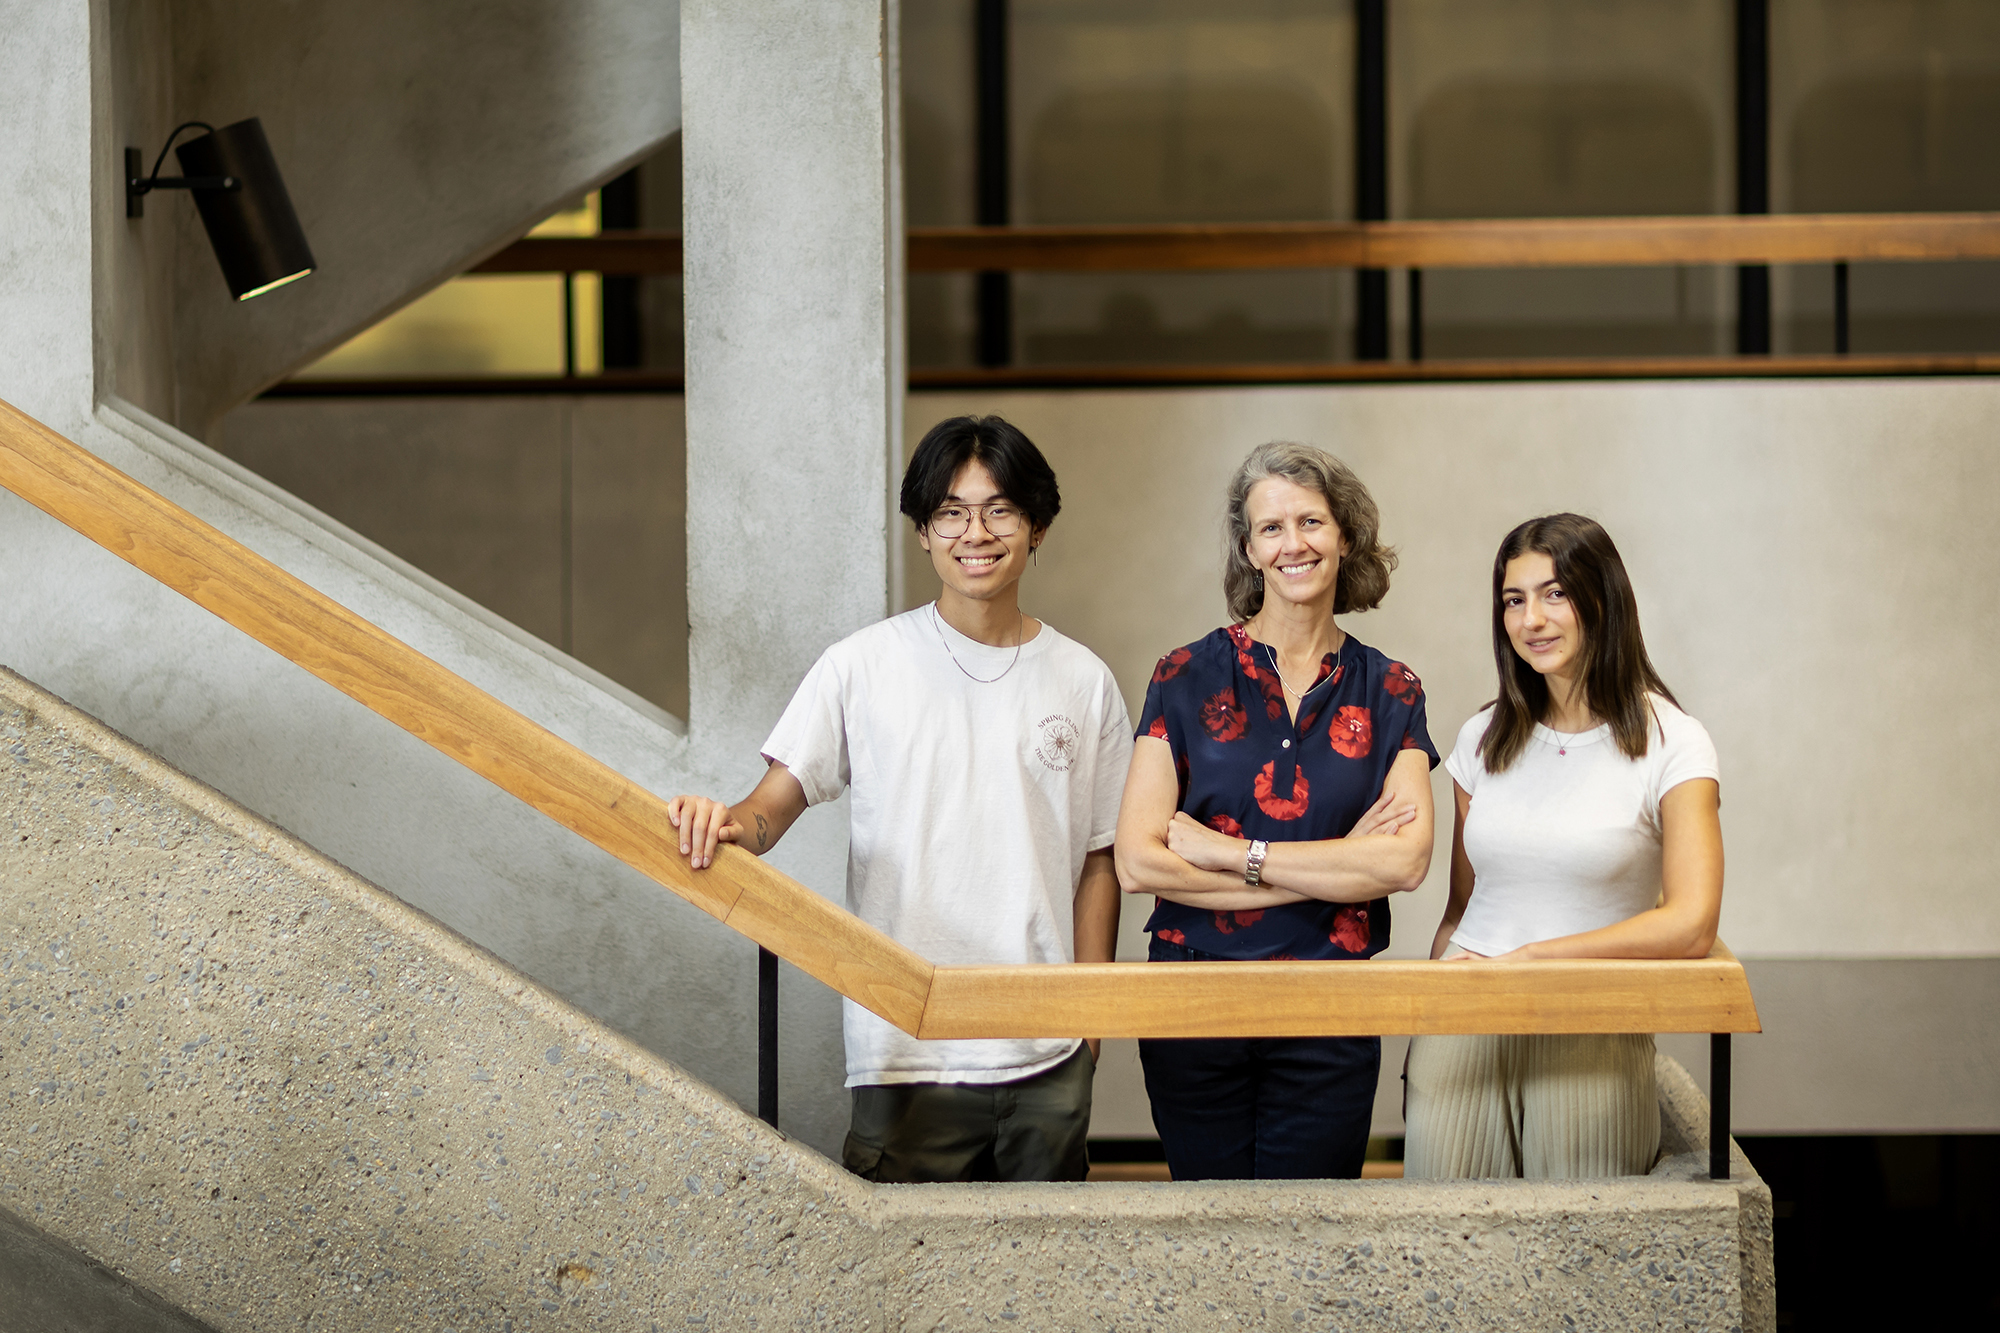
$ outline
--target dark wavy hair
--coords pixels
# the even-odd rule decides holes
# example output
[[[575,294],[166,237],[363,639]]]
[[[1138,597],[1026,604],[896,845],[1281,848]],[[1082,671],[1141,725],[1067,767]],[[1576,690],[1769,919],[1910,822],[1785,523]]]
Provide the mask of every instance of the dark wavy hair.
[[[1271,442],[1252,449],[1230,481],[1226,500],[1224,590],[1230,617],[1236,623],[1246,622],[1261,609],[1264,599],[1263,582],[1246,554],[1250,535],[1246,509],[1249,492],[1265,479],[1282,478],[1323,495],[1350,550],[1339,563],[1333,614],[1373,609],[1382,602],[1399,559],[1394,549],[1379,542],[1379,511],[1366,487],[1345,464],[1321,448],[1290,442]]]
[[[1037,447],[1018,428],[996,415],[951,417],[930,428],[914,452],[902,481],[899,509],[922,532],[934,512],[945,503],[954,477],[967,462],[978,461],[986,467],[1002,495],[1025,513],[1034,529],[1047,529],[1062,506],[1056,475]]]
[[[1579,674],[1588,710],[1610,725],[1615,742],[1628,758],[1640,759],[1648,750],[1649,692],[1678,704],[1651,663],[1644,645],[1636,599],[1619,552],[1606,530],[1594,520],[1570,512],[1535,518],[1516,526],[1502,541],[1492,569],[1492,639],[1500,687],[1492,718],[1478,748],[1489,773],[1503,772],[1522,753],[1536,724],[1546,719],[1551,703],[1545,679],[1516,653],[1507,632],[1502,602],[1507,564],[1533,551],[1550,556],[1556,579],[1571,602],[1582,632]]]

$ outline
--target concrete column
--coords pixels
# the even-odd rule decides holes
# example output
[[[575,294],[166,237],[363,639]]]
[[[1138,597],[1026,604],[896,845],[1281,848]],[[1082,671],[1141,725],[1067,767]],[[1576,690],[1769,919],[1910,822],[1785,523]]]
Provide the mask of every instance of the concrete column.
[[[745,784],[762,772],[757,749],[810,664],[826,646],[887,612],[889,460],[898,458],[903,374],[900,165],[897,137],[896,0],[686,0],[682,7],[691,741],[728,779]]]
[[[0,125],[0,179],[8,183],[0,195],[0,357],[7,400],[58,428],[74,432],[90,419],[94,393],[92,301],[92,190],[114,190],[116,176],[92,180],[92,4],[87,0],[0,0]]]

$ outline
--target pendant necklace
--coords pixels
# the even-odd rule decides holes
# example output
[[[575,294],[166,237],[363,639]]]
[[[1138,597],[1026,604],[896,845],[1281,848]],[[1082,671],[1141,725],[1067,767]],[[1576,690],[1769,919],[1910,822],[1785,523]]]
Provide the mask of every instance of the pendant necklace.
[[[1326,676],[1315,682],[1303,693],[1292,689],[1284,678],[1273,649],[1269,643],[1264,644],[1274,673],[1280,681],[1281,687],[1286,693],[1303,703],[1305,696],[1318,688],[1319,684],[1324,683],[1338,674],[1338,666]],[[1338,651],[1336,649],[1336,665]]]
[[[1025,626],[1025,612],[1016,612],[1020,616],[1014,654],[1007,667],[993,678],[981,678],[974,675],[957,659],[944,633],[942,621],[935,600],[930,606],[932,619],[941,642],[956,667],[969,679],[981,684],[995,683],[1006,676],[1019,661]]]

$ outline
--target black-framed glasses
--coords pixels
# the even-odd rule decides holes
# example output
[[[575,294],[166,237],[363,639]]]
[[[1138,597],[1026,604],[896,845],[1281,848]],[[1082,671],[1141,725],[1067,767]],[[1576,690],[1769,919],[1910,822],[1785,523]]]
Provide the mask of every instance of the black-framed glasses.
[[[945,505],[932,513],[928,527],[934,535],[947,539],[955,539],[964,535],[969,529],[973,514],[977,514],[986,533],[997,538],[1013,536],[1020,531],[1023,521],[1023,511],[1011,502],[994,502],[981,505]]]

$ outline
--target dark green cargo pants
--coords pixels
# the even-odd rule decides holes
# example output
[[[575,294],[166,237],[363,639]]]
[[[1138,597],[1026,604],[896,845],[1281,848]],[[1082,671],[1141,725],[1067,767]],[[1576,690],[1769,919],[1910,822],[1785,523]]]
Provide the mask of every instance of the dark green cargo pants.
[[[1001,1084],[922,1083],[860,1086],[852,1089],[852,1124],[842,1153],[845,1167],[868,1180],[885,1183],[1001,1181],[1083,1181],[1088,1169],[1086,1138],[1090,1116],[1094,1060],[1082,1044],[1070,1057],[1048,1070],[1025,1079]]]

